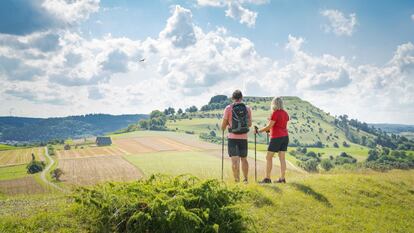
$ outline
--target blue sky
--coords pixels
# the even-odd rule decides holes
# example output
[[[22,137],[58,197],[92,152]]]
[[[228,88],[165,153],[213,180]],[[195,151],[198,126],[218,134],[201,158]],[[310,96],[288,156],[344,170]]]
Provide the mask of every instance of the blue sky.
[[[236,87],[248,95],[268,96],[289,95],[298,96],[335,115],[346,114],[367,122],[381,122],[414,124],[414,2],[406,0],[395,1],[353,0],[181,0],[137,1],[81,0],[77,1],[55,0],[2,0],[0,4],[0,80],[3,84],[0,88],[0,115],[38,116],[42,117],[71,115],[98,112],[117,114],[128,113],[145,113],[157,108],[161,109],[171,105],[176,107],[201,106],[214,94],[230,94]],[[146,62],[136,62],[141,58],[146,58]]]

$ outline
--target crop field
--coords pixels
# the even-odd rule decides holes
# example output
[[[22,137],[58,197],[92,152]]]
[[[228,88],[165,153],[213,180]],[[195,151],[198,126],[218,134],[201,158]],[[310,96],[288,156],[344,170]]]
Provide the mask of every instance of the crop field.
[[[119,135],[114,138],[114,144],[119,148],[131,154],[152,152],[169,151],[194,151],[211,150],[215,150],[220,148],[218,145],[205,142],[199,140],[197,136],[171,132],[157,132],[139,131],[141,132],[136,132]]]
[[[62,169],[64,173],[61,178],[62,181],[69,184],[84,185],[89,185],[99,183],[105,181],[126,181],[135,180],[141,178],[142,176],[141,172],[131,164],[119,156],[101,156],[97,157],[82,158],[68,159],[60,159],[58,167]]]
[[[5,166],[24,164],[29,163],[32,159],[32,155],[31,157],[32,152],[34,154],[36,159],[39,160],[44,161],[44,148],[38,147],[40,148],[32,148],[20,149],[12,150],[0,151],[0,167]]]
[[[127,151],[129,154],[142,153],[150,152],[167,151],[189,151],[196,150],[197,148],[181,143],[166,137],[140,137],[136,138],[132,138],[120,139],[114,140],[114,144],[123,150]]]
[[[0,193],[8,195],[25,194],[34,194],[45,193],[47,190],[35,180],[34,176],[26,176],[26,177],[14,179],[6,180],[0,180]]]
[[[112,146],[108,146],[104,147],[85,147],[81,149],[80,148],[67,150],[58,150],[56,151],[58,159],[68,159],[83,158],[87,157],[104,156],[108,155],[111,156],[116,155],[120,155],[124,154],[124,152],[117,148]]]

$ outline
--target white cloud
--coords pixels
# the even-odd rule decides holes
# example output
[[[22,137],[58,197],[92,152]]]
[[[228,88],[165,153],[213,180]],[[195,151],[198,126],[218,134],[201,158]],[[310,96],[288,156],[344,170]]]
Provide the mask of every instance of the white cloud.
[[[26,101],[31,104],[35,103],[36,104],[64,105],[70,105],[74,99],[72,93],[65,92],[63,88],[59,86],[53,85],[44,85],[43,81],[37,83],[21,83],[18,85],[12,84],[14,85],[7,85],[3,91],[3,93],[10,97],[21,100]]]
[[[7,57],[0,55],[0,78],[2,77],[8,80],[12,80],[29,81],[33,80],[37,77],[43,74],[42,70],[34,66],[25,63],[25,62],[18,59],[14,58]]]
[[[169,39],[174,46],[184,48],[191,45],[193,45],[197,41],[192,20],[192,15],[191,11],[182,7],[178,5],[174,7],[173,15],[168,19],[167,24],[163,31],[160,32],[160,37],[162,38]]]
[[[224,7],[226,5],[226,1],[224,0],[197,0],[197,4],[200,6],[205,6],[220,7]]]
[[[235,2],[231,2],[228,4],[228,8],[225,12],[228,17],[238,20],[241,24],[245,24],[249,27],[253,27],[255,24],[258,13],[254,12],[242,7],[239,3]]]
[[[392,64],[397,67],[399,67],[400,72],[407,72],[414,71],[414,46],[410,41],[409,43],[403,44],[399,46],[398,47],[392,59],[391,60],[391,64]]]
[[[42,5],[47,11],[58,19],[67,24],[73,24],[84,20],[88,18],[90,14],[98,11],[99,7],[99,0],[77,0],[73,1],[61,0],[44,0]]]
[[[411,18],[414,22],[414,14],[413,15],[412,13]]]
[[[294,52],[299,51],[301,49],[302,45],[305,41],[302,37],[297,38],[289,34],[288,38],[288,42],[285,47],[285,48]]]
[[[321,11],[321,15],[327,17],[329,21],[329,25],[324,25],[324,28],[326,32],[332,32],[339,36],[350,36],[353,34],[356,24],[357,26],[357,21],[356,14],[354,13],[350,13],[348,17],[344,15],[341,11],[337,10],[330,9],[328,10]]]
[[[250,10],[245,7],[245,5],[250,4],[258,5],[265,4],[269,3],[270,0],[197,0],[198,6],[202,6],[217,7],[221,8],[228,7],[225,11],[226,16],[239,21],[242,24],[244,24],[249,27],[253,27],[255,25],[258,13]]]

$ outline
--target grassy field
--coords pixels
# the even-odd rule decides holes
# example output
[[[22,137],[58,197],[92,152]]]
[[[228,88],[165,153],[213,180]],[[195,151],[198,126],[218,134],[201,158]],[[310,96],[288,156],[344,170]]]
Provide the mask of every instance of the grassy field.
[[[349,154],[354,157],[359,161],[363,161],[367,158],[368,154],[369,148],[354,144],[353,144],[349,147],[344,147],[342,146],[338,148],[332,147],[319,148],[317,147],[309,147],[308,146],[307,151],[312,151],[316,153],[321,153],[323,158],[326,158],[330,156],[330,155],[334,156],[334,157],[338,155],[342,152]],[[267,145],[265,144],[257,144],[257,151],[267,151]],[[289,147],[287,151],[291,151],[296,150],[296,147]],[[249,143],[249,147],[250,149],[254,149],[254,143]]]
[[[0,144],[0,151],[7,150],[11,150],[17,148],[15,147],[3,144]]]
[[[0,170],[0,180],[6,180],[20,178],[28,175],[27,172],[26,165],[16,165],[14,166],[1,167]]]
[[[351,145],[351,147],[344,147],[336,148],[332,147],[326,148],[317,148],[311,147],[306,149],[309,151],[313,151],[316,153],[320,153],[322,154],[322,158],[327,158],[331,155],[335,157],[336,156],[337,156],[342,152],[344,152],[352,156],[358,160],[359,162],[365,161],[368,155],[369,148],[364,147],[357,145]]]
[[[221,159],[217,157],[209,155],[206,155],[206,152],[158,152],[154,153],[148,153],[137,155],[124,156],[127,160],[143,171],[143,172],[147,177],[156,173],[162,173],[171,175],[190,174],[204,178],[220,178],[221,174]],[[229,162],[225,160],[224,168],[225,166],[225,179],[229,178],[231,170]]]
[[[246,222],[249,232],[385,232],[413,232],[414,226],[412,219],[414,215],[414,171],[391,171],[387,173],[366,172],[362,173],[318,175],[295,175],[288,184],[278,185],[258,185],[254,184],[244,185],[236,185],[241,189],[251,193],[235,205],[247,218]],[[88,228],[76,215],[69,199],[61,195],[53,196],[49,195],[43,196],[0,198],[0,204],[4,207],[0,209],[0,232],[41,232],[70,232],[88,232]],[[41,208],[41,213],[37,210]]]

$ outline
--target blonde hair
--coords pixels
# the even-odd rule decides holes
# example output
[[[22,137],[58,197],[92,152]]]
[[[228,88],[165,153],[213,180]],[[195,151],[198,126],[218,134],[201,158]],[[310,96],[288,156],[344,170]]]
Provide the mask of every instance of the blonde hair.
[[[283,101],[281,97],[275,97],[271,102],[271,110],[274,111],[281,109],[281,110],[285,109],[283,107]]]

